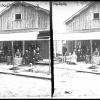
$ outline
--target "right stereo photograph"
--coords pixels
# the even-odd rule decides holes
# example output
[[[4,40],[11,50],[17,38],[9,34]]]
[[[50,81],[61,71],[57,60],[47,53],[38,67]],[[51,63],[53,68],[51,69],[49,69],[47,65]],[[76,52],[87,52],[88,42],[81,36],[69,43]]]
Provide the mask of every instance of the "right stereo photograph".
[[[100,98],[100,50],[100,2],[94,1],[55,1],[57,2],[52,2],[52,9],[53,29],[53,39],[54,57],[54,93],[53,98]]]

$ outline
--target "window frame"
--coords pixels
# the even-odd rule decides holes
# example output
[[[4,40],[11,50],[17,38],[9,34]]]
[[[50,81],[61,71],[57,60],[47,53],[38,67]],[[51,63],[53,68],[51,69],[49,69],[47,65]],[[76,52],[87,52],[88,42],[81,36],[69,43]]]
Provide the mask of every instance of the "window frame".
[[[16,13],[15,16],[15,21],[18,21],[22,20],[22,14],[20,13]],[[20,19],[16,19],[16,15],[20,15]]]
[[[97,11],[97,13],[93,13],[93,19],[95,20],[99,20],[100,19],[100,15]],[[95,18],[96,15],[94,14],[98,14],[98,19],[97,17]]]

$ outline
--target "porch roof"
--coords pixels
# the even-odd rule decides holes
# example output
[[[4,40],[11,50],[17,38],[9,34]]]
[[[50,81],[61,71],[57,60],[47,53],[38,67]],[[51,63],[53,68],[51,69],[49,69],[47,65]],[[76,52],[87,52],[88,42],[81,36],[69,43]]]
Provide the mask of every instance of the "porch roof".
[[[100,32],[89,32],[85,33],[64,33],[60,34],[58,33],[59,34],[54,34],[53,36],[53,40],[100,40]]]
[[[37,40],[37,34],[38,36],[39,32],[27,32],[25,33],[20,32],[16,33],[12,33],[0,34],[0,41],[18,41],[27,40],[25,41],[32,40]]]

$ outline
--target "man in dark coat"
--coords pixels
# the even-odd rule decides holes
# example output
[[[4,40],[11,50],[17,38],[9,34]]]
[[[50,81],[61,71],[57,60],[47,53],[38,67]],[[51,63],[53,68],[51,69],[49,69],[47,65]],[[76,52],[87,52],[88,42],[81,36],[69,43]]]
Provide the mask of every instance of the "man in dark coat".
[[[67,49],[64,45],[63,47],[63,56],[64,56],[67,50]]]
[[[91,52],[89,48],[87,46],[86,51],[85,60],[86,64],[90,62],[90,58]]]
[[[12,53],[10,49],[8,49],[7,58],[7,62],[8,66],[10,64],[12,64]]]
[[[35,65],[37,59],[36,58],[36,50],[33,50],[32,55],[32,61],[33,59],[32,64]]]
[[[63,50],[64,62],[66,62],[66,61],[67,49],[65,46],[63,46]]]
[[[30,57],[28,50],[26,50],[24,56],[23,57],[26,65],[30,64],[29,63],[29,55]]]
[[[40,54],[40,48],[38,46],[36,49],[36,61],[42,60],[42,58]]]

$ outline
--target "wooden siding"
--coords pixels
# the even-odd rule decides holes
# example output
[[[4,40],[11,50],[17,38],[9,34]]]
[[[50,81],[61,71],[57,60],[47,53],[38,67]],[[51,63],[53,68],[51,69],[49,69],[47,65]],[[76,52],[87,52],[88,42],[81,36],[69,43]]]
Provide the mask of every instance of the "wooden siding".
[[[98,3],[97,3],[91,7],[87,10],[82,13],[74,18],[74,19],[67,24],[66,25],[67,32],[78,32],[87,30],[96,29],[100,28],[100,19],[98,20],[94,20],[93,17],[93,13],[99,13],[100,15],[100,2]]]
[[[35,8],[28,6],[27,7],[21,4],[16,4],[18,5],[14,5],[7,11],[2,15],[0,17],[0,28],[1,32],[2,30],[6,30],[21,29],[34,28],[38,28],[49,29],[49,25],[47,24],[51,24],[49,22],[49,15],[41,11],[37,11]],[[21,15],[22,19],[18,21],[16,20],[15,19],[15,14],[17,13],[21,13]],[[39,23],[41,24],[38,24]]]
[[[38,24],[39,28],[49,28],[49,23],[50,19],[49,21],[49,15],[45,14],[43,11],[39,11],[38,14]]]

